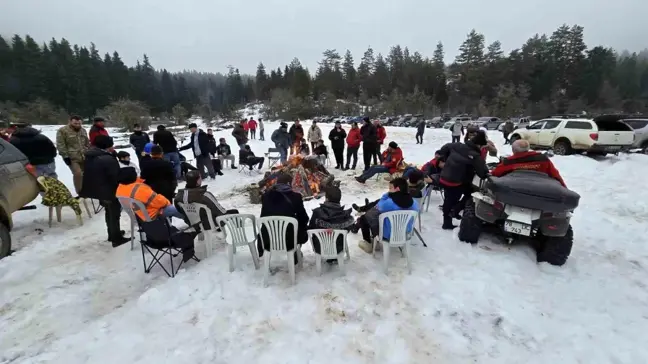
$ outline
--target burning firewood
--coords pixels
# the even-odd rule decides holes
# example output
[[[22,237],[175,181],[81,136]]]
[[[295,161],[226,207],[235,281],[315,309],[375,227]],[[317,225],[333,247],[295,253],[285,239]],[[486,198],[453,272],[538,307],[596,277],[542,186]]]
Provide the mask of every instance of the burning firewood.
[[[326,168],[319,162],[315,156],[310,156],[296,155],[290,157],[288,161],[283,165],[279,165],[273,168],[270,172],[266,172],[265,177],[258,183],[259,189],[254,193],[257,195],[263,194],[266,190],[275,184],[278,176],[283,173],[288,174],[292,177],[292,187],[295,192],[301,193],[304,199],[318,198],[322,195],[322,191],[330,185],[335,184],[334,176],[328,172]],[[253,199],[251,190],[251,202],[258,201],[255,195]]]

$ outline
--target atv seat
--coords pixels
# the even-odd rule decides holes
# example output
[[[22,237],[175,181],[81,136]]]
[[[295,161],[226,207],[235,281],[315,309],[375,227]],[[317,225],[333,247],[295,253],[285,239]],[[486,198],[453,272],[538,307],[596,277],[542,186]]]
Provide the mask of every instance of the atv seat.
[[[491,177],[485,185],[485,190],[501,203],[553,213],[573,210],[579,205],[580,195],[561,185],[558,181],[543,173],[529,170],[517,170],[500,177]]]

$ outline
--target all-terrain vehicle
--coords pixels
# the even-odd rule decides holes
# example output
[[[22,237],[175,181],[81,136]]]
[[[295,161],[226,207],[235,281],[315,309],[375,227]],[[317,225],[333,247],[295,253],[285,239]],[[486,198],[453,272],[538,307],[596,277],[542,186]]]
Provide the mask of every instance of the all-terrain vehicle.
[[[579,203],[580,195],[564,187],[556,180],[543,173],[530,170],[518,170],[501,177],[489,177],[484,180],[476,177],[472,184],[478,189],[467,202],[463,213],[458,236],[461,241],[476,244],[483,230],[487,229],[503,236],[508,243],[520,240],[530,240],[537,253],[537,261],[559,266],[566,262],[571,252],[573,241],[573,232],[570,222],[572,213]]]

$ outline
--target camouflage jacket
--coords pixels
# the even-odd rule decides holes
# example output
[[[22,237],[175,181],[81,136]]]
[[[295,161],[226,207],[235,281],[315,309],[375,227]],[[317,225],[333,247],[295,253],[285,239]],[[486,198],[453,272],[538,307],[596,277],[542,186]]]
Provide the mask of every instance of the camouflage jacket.
[[[83,127],[77,131],[73,129],[68,125],[62,127],[57,131],[56,140],[56,145],[60,156],[64,158],[69,158],[75,161],[80,161],[84,160],[84,154],[89,147],[89,139],[86,131]]]

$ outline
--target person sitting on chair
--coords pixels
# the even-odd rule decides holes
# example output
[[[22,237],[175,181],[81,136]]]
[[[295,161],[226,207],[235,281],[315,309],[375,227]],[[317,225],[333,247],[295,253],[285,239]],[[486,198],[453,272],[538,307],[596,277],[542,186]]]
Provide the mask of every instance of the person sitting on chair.
[[[125,151],[120,151],[117,153],[117,157],[120,165],[120,168],[131,168],[135,169],[136,172],[139,176],[140,172],[140,171],[139,167],[135,164],[131,162],[129,153]]]
[[[356,222],[351,231],[355,233],[361,229],[363,240],[359,243],[359,247],[368,253],[372,253],[373,241],[373,237],[377,236],[379,231],[379,215],[382,213],[403,210],[409,210],[418,211],[419,206],[409,193],[408,183],[406,179],[402,178],[396,178],[389,182],[389,191],[382,196],[377,202],[369,203],[361,208],[357,208],[356,204],[353,209],[366,211]],[[391,230],[390,226],[385,223],[383,234],[386,239],[390,239]],[[411,228],[408,225],[408,233],[413,229],[413,224]]]
[[[174,200],[174,204],[179,211],[182,211],[178,203],[197,203],[205,205],[209,209],[214,220],[220,216],[228,214],[238,214],[239,210],[233,209],[227,210],[221,205],[213,194],[207,190],[207,186],[202,185],[202,179],[200,173],[197,170],[193,171],[189,171],[186,176],[186,184],[184,189],[179,189]],[[204,229],[210,229],[209,220],[201,211],[201,221]]]
[[[286,246],[288,250],[294,249],[296,244],[302,245],[308,241],[307,229],[308,227],[309,217],[304,207],[302,195],[292,190],[292,177],[288,174],[282,173],[276,178],[276,183],[263,194],[260,217],[277,216],[291,217],[297,219],[297,241],[293,241],[294,232],[293,227],[289,226],[286,231]],[[261,243],[265,243],[265,249],[269,249],[269,237],[268,232],[265,227],[261,227],[260,232],[262,239],[258,240],[259,257],[263,256],[264,248]],[[295,259],[298,255],[295,251]],[[297,258],[294,263],[297,264]]]
[[[179,153],[180,166],[181,172],[181,180],[185,180],[186,176],[186,174],[190,171],[196,170],[197,171],[198,169],[189,163],[186,158],[183,154]]]
[[[237,168],[235,162],[235,156],[231,152],[231,148],[226,142],[225,138],[220,138],[219,143],[216,147],[216,154],[219,160],[220,160],[221,166],[224,166],[225,160],[229,160],[231,165],[232,170]]]
[[[243,149],[240,152],[239,164],[245,165],[249,167],[249,170],[252,170],[254,166],[258,166],[258,170],[262,169],[265,159],[264,157],[256,157],[254,153],[251,151],[251,147],[249,145],[245,145]]]
[[[424,180],[424,176],[423,172],[417,170],[409,174],[408,179],[408,192],[412,198],[419,199],[423,197],[423,191],[425,188],[426,184]]]
[[[161,194],[156,193],[150,186],[145,183],[139,182],[135,170],[131,168],[123,168],[119,170],[119,183],[116,193],[116,197],[123,197],[132,198],[142,203],[145,207],[149,216],[153,220],[161,216],[168,217],[174,217],[184,219],[184,217],[168,199]],[[140,220],[144,221],[145,215],[140,211],[135,211]]]
[[[342,191],[337,187],[331,186],[325,189],[325,202],[313,210],[308,229],[328,229],[345,230],[350,231],[355,222],[351,214],[351,209],[346,209],[340,204]],[[336,242],[337,254],[343,253],[344,248],[344,240],[341,235]],[[320,254],[321,249],[319,240],[314,235],[312,242],[315,253]],[[328,259],[327,263],[337,263],[337,259]]]
[[[383,161],[381,165],[373,166],[364,172],[361,176],[355,177],[356,181],[361,183],[365,183],[371,177],[378,173],[387,173],[392,174],[398,170],[398,166],[403,160],[403,155],[402,150],[398,147],[397,143],[392,141],[389,144],[387,149],[382,153],[382,157]]]
[[[324,140],[320,140],[316,143],[316,147],[313,150],[313,154],[316,155],[321,164],[324,165],[326,161],[328,158],[328,152],[327,148],[324,144]]]
[[[310,155],[310,149],[307,142],[304,140],[302,140],[299,146],[299,154],[303,156],[307,156]]]

